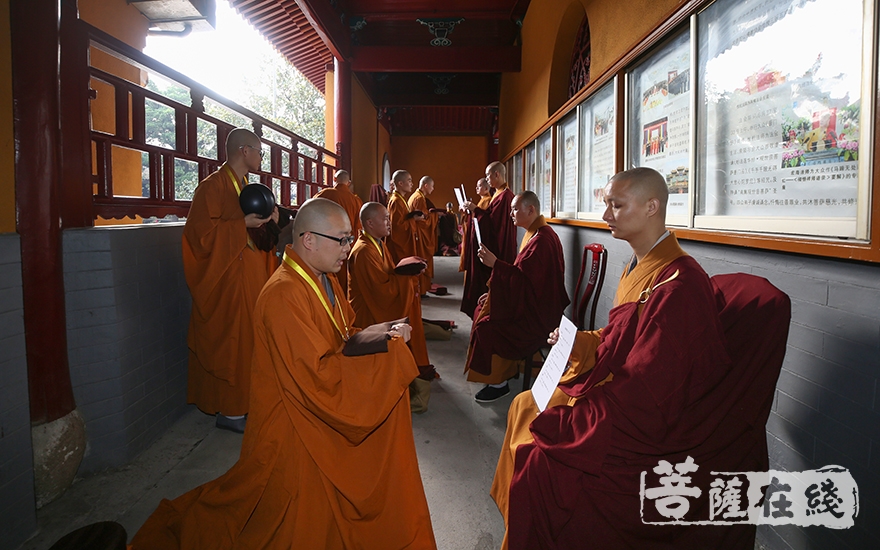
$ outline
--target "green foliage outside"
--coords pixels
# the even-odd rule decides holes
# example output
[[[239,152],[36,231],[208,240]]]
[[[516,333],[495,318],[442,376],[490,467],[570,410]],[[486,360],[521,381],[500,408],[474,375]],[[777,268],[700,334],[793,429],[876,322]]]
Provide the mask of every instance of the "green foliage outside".
[[[245,98],[239,100],[240,104],[263,117],[320,146],[324,146],[324,96],[303,75],[278,54],[264,62],[260,80],[247,82]],[[170,107],[148,99],[145,106],[146,122],[146,143],[174,150],[176,137],[174,111]],[[178,159],[175,163],[175,195],[178,200],[190,200],[198,183],[198,166],[194,163]],[[217,158],[218,145],[215,125],[200,120],[197,131],[199,156]],[[206,114],[239,127],[252,128],[251,120],[207,98],[204,103]],[[147,84],[147,89],[187,106],[192,105],[189,90],[182,87],[151,79]],[[142,175],[142,196],[149,196],[149,171],[148,156],[143,154]],[[264,128],[264,137],[285,146],[291,145],[269,129]],[[268,155],[264,162],[264,169],[268,169]]]

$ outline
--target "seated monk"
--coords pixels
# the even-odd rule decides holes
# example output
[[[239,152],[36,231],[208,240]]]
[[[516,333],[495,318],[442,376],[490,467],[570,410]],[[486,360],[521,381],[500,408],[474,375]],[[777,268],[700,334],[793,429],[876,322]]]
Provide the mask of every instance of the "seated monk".
[[[360,211],[360,222],[364,231],[353,246],[348,260],[349,278],[349,297],[355,313],[354,327],[365,328],[374,324],[408,317],[412,332],[409,344],[420,373],[410,386],[412,412],[419,413],[425,412],[430,394],[430,382],[435,376],[434,366],[430,364],[421,316],[421,305],[417,275],[398,275],[383,240],[391,233],[390,216],[385,206],[375,202],[367,202]]]
[[[545,410],[539,414],[531,392],[523,392],[513,401],[491,493],[505,519],[506,533],[502,548],[518,549],[547,548],[754,548],[755,525],[655,525],[642,522],[662,520],[653,501],[640,502],[640,474],[657,468],[661,459],[677,466],[692,458],[700,470],[687,479],[689,486],[702,488],[704,498],[681,511],[708,521],[709,472],[762,471],[768,467],[764,428],[783,357],[790,313],[787,297],[765,282],[721,280],[715,286],[699,265],[680,248],[675,237],[664,226],[668,191],[664,177],[650,168],[638,168],[617,174],[604,189],[605,219],[614,237],[628,241],[634,253],[621,278],[606,328],[577,333],[568,368]],[[547,341],[555,343],[557,331]]]
[[[480,261],[492,270],[489,282],[489,292],[480,297],[475,313],[465,370],[468,374],[468,381],[486,384],[475,396],[477,402],[492,402],[509,393],[508,380],[517,374],[520,360],[528,354],[536,352],[544,343],[549,330],[558,325],[561,316],[569,301],[564,284],[564,258],[559,238],[540,214],[540,201],[534,192],[526,191],[513,198],[510,215],[514,224],[527,230],[515,260],[512,264],[502,261],[484,246],[476,252]]]
[[[340,269],[354,240],[345,210],[329,200],[317,198],[304,202],[295,220],[294,243],[286,248],[282,264],[263,287],[254,312],[256,341],[252,372],[250,413],[239,460],[226,474],[171,501],[164,500],[131,541],[133,550],[204,549],[435,549],[436,545],[417,460],[409,408],[408,386],[419,372],[405,343],[411,330],[407,324],[394,325],[380,340],[388,351],[350,356],[342,352],[348,340],[360,330],[349,326],[355,315],[332,273]]]

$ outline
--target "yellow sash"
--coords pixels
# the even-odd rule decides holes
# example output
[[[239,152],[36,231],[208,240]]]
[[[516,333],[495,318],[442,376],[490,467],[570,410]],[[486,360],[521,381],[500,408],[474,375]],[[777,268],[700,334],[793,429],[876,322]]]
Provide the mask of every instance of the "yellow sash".
[[[340,327],[335,318],[323,294],[312,277],[307,274],[303,268],[284,252],[283,261],[291,267],[301,278],[307,282],[318,297],[324,308],[343,340],[347,342],[349,329],[345,320],[343,307],[339,307],[345,329],[344,333]]]
[[[384,258],[384,252],[377,240],[364,230],[363,235],[366,236],[369,241],[372,242],[379,252],[380,256]]]

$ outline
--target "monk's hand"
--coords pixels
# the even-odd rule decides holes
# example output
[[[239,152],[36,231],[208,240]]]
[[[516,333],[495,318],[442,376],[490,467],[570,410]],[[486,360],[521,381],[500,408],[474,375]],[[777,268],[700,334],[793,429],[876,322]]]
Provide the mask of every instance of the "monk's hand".
[[[551,346],[556,344],[558,342],[559,336],[559,328],[555,328],[554,331],[549,334],[547,341]]]
[[[473,213],[473,210],[477,207],[470,201],[466,201],[460,206],[469,213]]]
[[[256,228],[260,227],[272,219],[272,216],[264,218],[260,218],[256,213],[252,213],[245,216],[244,218],[247,228]],[[275,218],[277,221],[277,210],[273,213],[276,217]]]
[[[478,257],[483,264],[490,268],[493,268],[497,259],[497,257],[483,245],[481,245],[477,253]]]
[[[480,307],[484,306],[488,298],[488,293],[484,293],[478,298],[478,302],[477,302]]]
[[[391,338],[398,336],[404,339],[404,342],[409,342],[411,335],[411,325],[404,323],[399,323],[391,326],[391,330],[387,333]]]
[[[279,211],[277,205],[273,210],[272,214],[270,215],[270,219],[276,223],[277,224],[279,220]]]

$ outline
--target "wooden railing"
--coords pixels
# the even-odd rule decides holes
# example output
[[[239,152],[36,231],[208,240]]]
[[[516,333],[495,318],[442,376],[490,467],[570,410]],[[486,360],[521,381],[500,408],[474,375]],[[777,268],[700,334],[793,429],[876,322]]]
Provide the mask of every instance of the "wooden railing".
[[[219,168],[225,158],[224,144],[227,135],[235,126],[248,127],[261,137],[265,157],[260,170],[252,174],[251,182],[257,179],[274,190],[280,205],[297,205],[332,183],[332,173],[339,165],[338,155],[205,88],[192,80],[78,19],[74,28],[68,27],[62,48],[62,113],[62,134],[65,146],[62,156],[70,160],[72,171],[80,174],[64,178],[66,204],[62,205],[64,225],[68,227],[90,225],[98,218],[186,216],[195,184]],[[102,65],[117,65],[140,75],[140,81],[160,80],[168,84],[166,89],[148,89],[113,71],[98,69],[89,60],[98,50],[119,61]],[[173,118],[173,139],[151,135],[155,120],[147,120],[147,113],[164,112]],[[93,109],[98,101],[102,102],[101,109],[113,114],[96,129],[89,103]],[[188,91],[189,101],[169,98],[167,88]],[[80,159],[90,148],[91,152],[90,168]],[[81,200],[77,193],[90,193],[91,201]],[[81,185],[82,178],[89,178],[90,185]],[[200,141],[211,141],[210,151]],[[84,138],[88,140],[89,148],[81,145]],[[208,103],[215,113],[205,112]],[[127,162],[127,170],[118,169]]]

